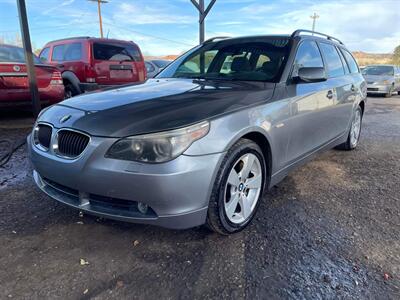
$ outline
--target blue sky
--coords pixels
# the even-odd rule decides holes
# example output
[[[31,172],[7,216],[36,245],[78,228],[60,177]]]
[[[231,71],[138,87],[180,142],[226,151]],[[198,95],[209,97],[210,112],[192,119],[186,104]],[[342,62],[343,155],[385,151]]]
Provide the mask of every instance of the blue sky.
[[[330,34],[339,38],[353,51],[359,50],[369,52],[381,53],[391,52],[400,42],[400,0],[338,0],[334,1],[328,0],[313,1],[305,0],[218,0],[206,20],[206,37],[221,35],[233,36],[263,34],[290,33],[297,28],[311,29],[312,21],[310,16],[314,11],[320,16],[316,25],[316,30]],[[102,6],[104,31],[110,38],[126,39],[136,41],[146,55],[178,54],[197,44],[198,38],[197,12],[189,0],[109,0],[109,3]],[[88,35],[99,36],[97,9],[97,4],[86,0],[26,0],[31,31],[31,38],[36,48],[42,47],[47,41],[70,36]],[[18,13],[15,0],[0,0],[0,37],[7,42],[14,40],[19,31]]]

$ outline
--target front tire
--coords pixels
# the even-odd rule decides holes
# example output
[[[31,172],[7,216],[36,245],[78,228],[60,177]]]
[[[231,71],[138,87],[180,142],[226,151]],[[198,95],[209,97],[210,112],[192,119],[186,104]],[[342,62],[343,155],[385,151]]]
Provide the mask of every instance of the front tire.
[[[389,98],[393,96],[392,95],[394,90],[394,85],[393,83],[388,93],[386,95],[385,93],[385,98]]]
[[[226,235],[234,233],[242,230],[250,223],[256,212],[263,194],[267,180],[266,163],[262,151],[258,145],[251,140],[241,139],[227,152],[221,164],[216,180],[215,180],[210,200],[206,224],[212,230],[221,234]]]
[[[358,106],[358,107],[354,113],[353,118],[347,140],[346,142],[337,146],[336,149],[344,150],[349,151],[354,149],[357,147],[359,140],[361,131],[362,119],[363,114],[360,106]]]

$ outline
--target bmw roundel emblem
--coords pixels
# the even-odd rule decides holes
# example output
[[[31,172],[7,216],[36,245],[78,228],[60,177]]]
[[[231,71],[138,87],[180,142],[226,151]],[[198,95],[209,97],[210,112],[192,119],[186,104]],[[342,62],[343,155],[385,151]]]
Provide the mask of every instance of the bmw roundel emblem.
[[[67,115],[63,116],[62,119],[61,117],[59,121],[61,122],[59,123],[64,123],[65,122],[71,118],[71,115]]]
[[[15,66],[14,64],[13,69],[15,72],[19,72],[21,70],[20,66],[16,65]]]

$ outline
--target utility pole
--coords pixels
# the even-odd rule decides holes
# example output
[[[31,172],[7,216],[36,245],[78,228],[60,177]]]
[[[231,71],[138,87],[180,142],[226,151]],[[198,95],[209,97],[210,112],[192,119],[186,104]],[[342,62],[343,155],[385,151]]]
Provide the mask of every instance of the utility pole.
[[[192,3],[196,8],[199,12],[199,42],[200,44],[204,42],[205,36],[205,22],[204,22],[206,17],[213,6],[215,4],[216,0],[211,0],[206,9],[205,8],[204,4],[204,0],[200,0],[196,1],[197,0],[191,0]]]
[[[39,113],[41,108],[40,103],[40,99],[37,84],[34,61],[33,58],[32,47],[30,39],[29,26],[27,16],[25,0],[17,0],[18,11],[23,45],[25,54],[26,66],[28,75],[29,85],[32,103],[32,111],[35,118],[37,117]]]
[[[97,2],[98,6],[99,25],[100,27],[100,34],[101,38],[103,38],[103,34],[102,21],[101,8],[101,4],[104,4],[109,2],[106,0],[90,0],[88,1]]]
[[[314,14],[309,17],[312,19],[313,19],[312,28],[313,33],[315,31],[315,27],[316,19],[320,18],[319,17],[319,15],[317,15],[314,11]]]

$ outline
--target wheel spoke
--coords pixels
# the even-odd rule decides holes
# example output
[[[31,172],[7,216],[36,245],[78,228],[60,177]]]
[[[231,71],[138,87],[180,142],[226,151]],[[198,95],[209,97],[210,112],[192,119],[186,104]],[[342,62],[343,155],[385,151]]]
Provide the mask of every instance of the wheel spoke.
[[[247,179],[250,173],[254,163],[255,156],[250,154],[248,154],[243,160],[244,165],[243,166],[242,171],[241,169],[240,173],[242,180]]]
[[[239,203],[241,207],[242,213],[243,218],[246,219],[251,213],[251,204],[248,198],[243,196],[244,197],[240,197]]]
[[[236,194],[233,194],[229,202],[225,204],[226,213],[229,218],[232,218],[235,212],[240,198],[238,193],[234,193]]]
[[[239,179],[239,175],[235,170],[234,168],[233,168],[230,173],[228,178],[227,182],[233,186],[238,187],[240,183]]]
[[[262,177],[261,175],[257,175],[256,177],[251,178],[247,181],[246,186],[250,189],[256,189],[261,187],[262,181]]]

